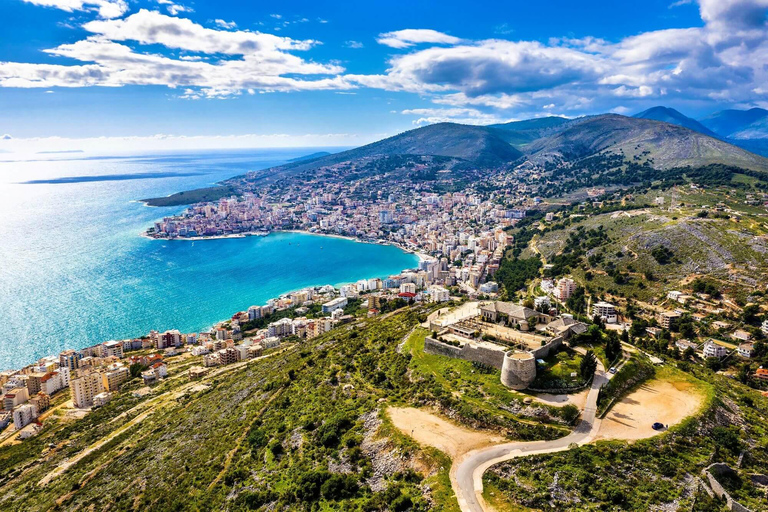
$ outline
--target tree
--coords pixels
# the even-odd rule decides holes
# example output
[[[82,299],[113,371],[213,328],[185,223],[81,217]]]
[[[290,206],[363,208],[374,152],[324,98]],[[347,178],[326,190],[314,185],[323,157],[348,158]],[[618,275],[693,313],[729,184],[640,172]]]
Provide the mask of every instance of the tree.
[[[129,366],[130,375],[131,379],[138,377],[142,374],[141,373],[149,368],[147,365],[140,363],[135,363]]]
[[[712,434],[712,438],[718,448],[725,448],[733,454],[739,453],[741,446],[741,442],[739,436],[739,431],[738,427],[732,426],[725,427],[721,426],[713,427]]]
[[[720,359],[716,357],[710,357],[706,359],[705,363],[707,367],[708,368],[715,372],[719,371],[721,369],[722,365]]]
[[[572,404],[567,404],[560,409],[560,414],[563,419],[566,423],[571,424],[579,417],[580,411],[578,407]]]
[[[337,501],[351,498],[357,493],[358,489],[357,479],[351,475],[333,474],[321,485],[321,495],[327,500]]]
[[[750,304],[745,306],[742,312],[742,317],[744,322],[748,324],[753,324],[758,320],[757,316],[760,312],[759,306],[756,304]]]
[[[669,249],[665,247],[660,245],[655,248],[651,251],[651,254],[657,262],[661,265],[665,265],[669,263],[674,255],[674,253]]]
[[[584,356],[580,364],[580,375],[582,380],[586,381],[592,378],[597,368],[597,358],[592,350],[588,350]]]
[[[608,335],[608,339],[606,343],[605,350],[606,358],[609,362],[613,362],[615,360],[621,355],[622,351],[621,344],[618,336],[615,331],[609,331]]]
[[[585,311],[586,307],[586,301],[584,288],[578,287],[573,293],[566,301],[566,305],[568,309],[575,313],[579,314]]]
[[[692,321],[688,321],[682,322],[678,325],[678,329],[682,337],[690,339],[696,337],[696,332]]]
[[[601,329],[605,329],[605,325],[601,316],[597,315],[594,315],[592,319],[593,324],[598,325]]]

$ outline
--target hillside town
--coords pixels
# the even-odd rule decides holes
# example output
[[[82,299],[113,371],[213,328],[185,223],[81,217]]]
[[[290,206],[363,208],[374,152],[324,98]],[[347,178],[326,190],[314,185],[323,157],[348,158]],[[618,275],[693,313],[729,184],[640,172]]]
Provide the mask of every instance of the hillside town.
[[[205,375],[211,367],[225,366],[259,357],[289,340],[298,341],[312,339],[354,319],[353,313],[363,312],[370,317],[412,302],[446,302],[450,300],[449,290],[435,283],[434,273],[427,270],[437,268],[432,261],[423,260],[419,269],[407,270],[384,279],[376,278],[362,280],[336,288],[329,285],[302,289],[268,301],[265,305],[254,305],[213,326],[208,332],[182,333],[178,330],[152,331],[144,336],[121,340],[111,340],[86,348],[65,350],[57,356],[46,357],[21,369],[0,372],[3,400],[0,412],[0,436],[4,430],[22,440],[36,435],[44,425],[45,412],[51,407],[52,401],[65,394],[70,396],[60,405],[85,412],[104,406],[131,379],[140,378],[145,386],[153,386],[169,376],[169,366],[183,361],[187,376],[193,380]],[[196,363],[192,366],[188,364],[190,358]]]
[[[275,185],[255,185],[248,181],[249,175],[243,180],[243,195],[194,205],[178,216],[164,218],[148,230],[147,236],[165,239],[188,239],[261,235],[280,230],[295,230],[348,237],[364,241],[391,244],[408,251],[428,256],[432,261],[424,268],[435,284],[446,286],[459,285],[468,292],[491,293],[492,288],[479,289],[498,268],[506,248],[514,241],[505,230],[526,216],[527,209],[541,202],[530,188],[510,176],[499,176],[493,179],[494,192],[480,191],[473,185],[459,192],[436,193],[431,186],[409,179],[388,180],[382,175],[363,178],[350,183],[327,181],[325,175],[332,176],[342,167],[353,164],[345,163],[321,169],[315,179],[294,179]]]

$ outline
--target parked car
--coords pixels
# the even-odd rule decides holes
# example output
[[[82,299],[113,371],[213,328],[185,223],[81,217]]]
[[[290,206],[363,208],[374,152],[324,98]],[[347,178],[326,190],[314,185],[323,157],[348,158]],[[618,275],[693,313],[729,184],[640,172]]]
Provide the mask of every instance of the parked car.
[[[612,374],[616,374],[617,372],[617,371],[616,367],[611,367],[609,370],[610,373]]]
[[[658,431],[659,430],[663,430],[665,427],[665,425],[659,422],[655,422],[652,426],[653,429]]]

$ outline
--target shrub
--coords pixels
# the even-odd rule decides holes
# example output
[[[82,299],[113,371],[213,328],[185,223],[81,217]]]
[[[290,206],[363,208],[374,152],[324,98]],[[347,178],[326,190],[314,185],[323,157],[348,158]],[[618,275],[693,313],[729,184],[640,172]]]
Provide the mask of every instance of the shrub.
[[[333,474],[321,485],[321,494],[324,499],[335,501],[351,498],[358,492],[358,484],[356,478],[351,475]]]

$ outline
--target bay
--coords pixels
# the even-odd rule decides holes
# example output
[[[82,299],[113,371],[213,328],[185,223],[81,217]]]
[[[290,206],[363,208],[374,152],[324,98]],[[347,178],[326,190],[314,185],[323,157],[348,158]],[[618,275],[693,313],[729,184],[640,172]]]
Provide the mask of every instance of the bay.
[[[138,155],[116,158],[0,162],[0,369],[17,368],[67,348],[79,348],[110,339],[121,339],[145,334],[151,329],[179,329],[183,332],[199,331],[251,305],[306,286],[343,283],[371,277],[382,277],[416,265],[417,258],[396,248],[335,238],[295,233],[275,233],[268,236],[196,241],[158,241],[139,236],[156,219],[179,212],[184,208],[150,208],[136,201],[212,184],[247,171],[267,168],[316,150],[312,149],[215,151],[180,154]]]

